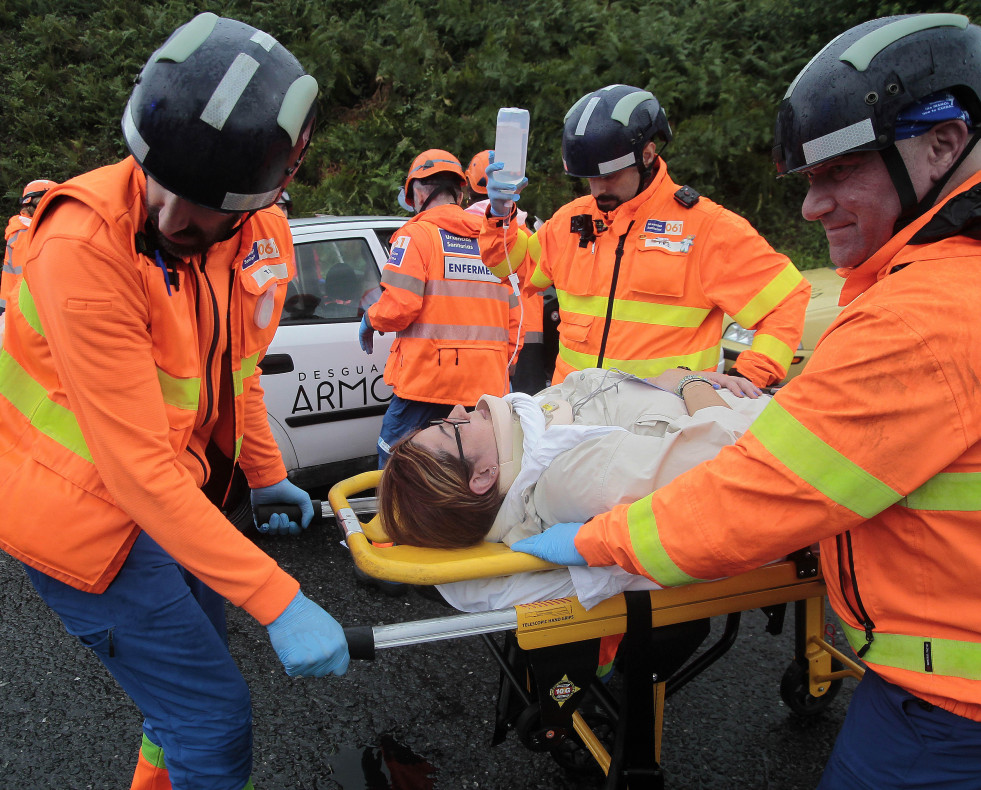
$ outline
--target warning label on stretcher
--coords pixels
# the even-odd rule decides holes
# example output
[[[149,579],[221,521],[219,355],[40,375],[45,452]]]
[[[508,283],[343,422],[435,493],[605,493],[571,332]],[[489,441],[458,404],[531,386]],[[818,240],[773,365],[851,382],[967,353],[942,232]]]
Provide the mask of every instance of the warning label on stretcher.
[[[523,629],[528,628],[536,628],[570,621],[575,618],[573,606],[567,599],[555,599],[557,600],[545,601],[522,605],[520,609],[522,615],[519,619],[519,627]]]

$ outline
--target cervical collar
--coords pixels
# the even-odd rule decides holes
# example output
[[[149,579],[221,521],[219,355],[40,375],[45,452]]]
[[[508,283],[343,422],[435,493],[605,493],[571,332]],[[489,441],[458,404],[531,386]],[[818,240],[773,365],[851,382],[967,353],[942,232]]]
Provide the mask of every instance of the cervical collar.
[[[498,492],[506,493],[520,470],[523,447],[523,434],[518,416],[503,398],[488,395],[484,395],[479,400],[477,405],[484,404],[487,408],[491,418],[498,451]]]

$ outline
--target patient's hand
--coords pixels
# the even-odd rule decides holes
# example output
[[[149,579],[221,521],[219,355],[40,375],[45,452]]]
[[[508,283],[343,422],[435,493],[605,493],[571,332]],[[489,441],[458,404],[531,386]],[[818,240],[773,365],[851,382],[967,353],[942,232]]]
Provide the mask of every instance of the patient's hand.
[[[749,380],[738,376],[730,376],[725,374],[713,372],[708,372],[699,374],[713,383],[716,388],[725,388],[734,394],[738,397],[748,397],[752,399],[758,398],[763,392]]]

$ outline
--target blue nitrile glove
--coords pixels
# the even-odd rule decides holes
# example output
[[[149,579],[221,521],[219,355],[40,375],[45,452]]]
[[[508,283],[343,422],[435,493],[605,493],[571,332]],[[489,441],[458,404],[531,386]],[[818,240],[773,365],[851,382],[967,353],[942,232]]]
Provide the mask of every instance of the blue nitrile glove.
[[[507,216],[511,210],[512,204],[520,199],[520,192],[528,183],[527,176],[515,185],[499,181],[493,175],[504,167],[504,163],[494,163],[494,155],[492,150],[489,154],[490,163],[486,169],[487,185],[487,194],[490,201],[491,215],[499,217]]]
[[[369,355],[373,353],[373,336],[374,330],[372,326],[367,312],[364,312],[359,329],[359,340],[360,346],[363,352]]]
[[[342,628],[333,617],[299,591],[289,605],[267,628],[271,642],[288,675],[320,677],[330,674],[343,675],[347,670],[350,659],[347,642]]]
[[[584,524],[577,522],[569,522],[557,524],[536,535],[518,541],[511,545],[511,550],[527,553],[558,565],[573,566],[587,566],[587,562],[575,547],[574,539],[578,531]]]
[[[258,530],[263,533],[277,535],[298,534],[310,524],[314,515],[313,506],[309,494],[286,479],[272,485],[251,490],[251,501],[253,509],[260,505],[292,504],[298,506],[301,512],[301,524],[290,521],[287,515],[282,513],[273,514],[268,523],[257,524]]]

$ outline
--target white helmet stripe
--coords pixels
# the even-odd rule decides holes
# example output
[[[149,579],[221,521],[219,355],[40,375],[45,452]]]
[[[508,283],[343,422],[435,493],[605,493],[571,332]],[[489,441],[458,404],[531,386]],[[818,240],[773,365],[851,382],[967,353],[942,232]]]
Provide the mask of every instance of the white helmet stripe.
[[[589,100],[580,118],[574,133],[577,136],[581,136],[584,134],[590,118],[596,106],[600,102],[600,97],[595,97],[595,96]]]
[[[256,30],[255,34],[249,39],[252,41],[263,47],[268,53],[277,42],[275,38],[264,31]]]
[[[804,143],[802,147],[806,164],[826,160],[874,141],[876,137],[871,119],[865,119],[856,123]]]
[[[258,194],[253,194],[227,193],[222,201],[221,210],[228,211],[241,212],[255,210],[271,205],[281,191],[281,186],[266,193]]]
[[[606,175],[629,167],[635,163],[635,158],[633,152],[610,161],[598,163],[597,168],[600,175]]]
[[[123,133],[128,145],[136,160],[142,164],[149,150],[149,146],[140,134],[133,118],[131,106],[132,100],[130,99],[125,109],[123,116]]]
[[[201,115],[201,120],[217,129],[221,130],[255,73],[259,67],[259,62],[247,54],[239,53],[219,83],[209,100]]]

